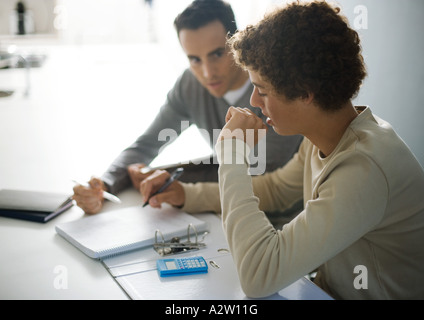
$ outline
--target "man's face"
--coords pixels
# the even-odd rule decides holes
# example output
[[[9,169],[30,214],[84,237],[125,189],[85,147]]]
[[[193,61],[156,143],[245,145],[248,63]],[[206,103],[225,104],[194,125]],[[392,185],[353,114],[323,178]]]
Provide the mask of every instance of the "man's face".
[[[180,43],[189,60],[191,71],[200,83],[215,97],[221,97],[228,91],[240,88],[244,84],[247,79],[244,72],[235,65],[233,58],[226,44],[226,30],[220,21],[214,21],[196,30],[182,29],[179,34]]]

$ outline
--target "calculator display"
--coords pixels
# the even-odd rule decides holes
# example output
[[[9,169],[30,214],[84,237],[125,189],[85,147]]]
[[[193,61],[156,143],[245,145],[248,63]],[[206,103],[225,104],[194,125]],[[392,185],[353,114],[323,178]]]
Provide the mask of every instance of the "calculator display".
[[[161,259],[157,260],[157,266],[159,274],[162,277],[172,276],[185,275],[204,273],[208,273],[208,267],[206,262],[204,258],[198,256],[196,257],[191,257],[172,259]]]

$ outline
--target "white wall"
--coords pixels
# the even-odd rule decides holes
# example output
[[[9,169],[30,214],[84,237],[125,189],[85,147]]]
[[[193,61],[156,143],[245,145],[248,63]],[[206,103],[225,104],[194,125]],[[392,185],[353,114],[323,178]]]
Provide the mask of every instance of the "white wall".
[[[365,104],[370,106],[375,114],[390,122],[398,133],[410,147],[420,162],[424,166],[424,73],[424,37],[421,32],[424,28],[424,1],[420,0],[338,0],[353,27],[355,23],[355,19],[359,19],[360,13],[355,13],[355,7],[362,5],[367,9],[368,17],[367,29],[358,29],[362,40],[363,52],[367,66],[368,74],[360,93],[355,100],[356,104]]]

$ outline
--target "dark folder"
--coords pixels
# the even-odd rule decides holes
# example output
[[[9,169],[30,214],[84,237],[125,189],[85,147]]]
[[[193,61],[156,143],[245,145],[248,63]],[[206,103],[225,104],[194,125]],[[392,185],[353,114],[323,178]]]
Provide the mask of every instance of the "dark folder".
[[[26,220],[44,223],[52,219],[68,209],[73,205],[71,197],[65,194],[40,191],[2,189],[0,192],[0,216]]]

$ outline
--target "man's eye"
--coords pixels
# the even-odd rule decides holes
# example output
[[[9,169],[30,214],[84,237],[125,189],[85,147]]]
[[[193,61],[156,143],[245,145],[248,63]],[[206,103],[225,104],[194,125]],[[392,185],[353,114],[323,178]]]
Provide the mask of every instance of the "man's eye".
[[[194,64],[192,65],[198,64],[200,63],[200,59],[199,58],[191,57],[189,59],[190,64]]]
[[[218,60],[224,56],[225,52],[225,50],[219,50],[215,51],[212,55],[210,55],[211,60],[214,61]]]
[[[215,57],[219,58],[223,56],[224,55],[224,51],[219,51],[215,53]]]

